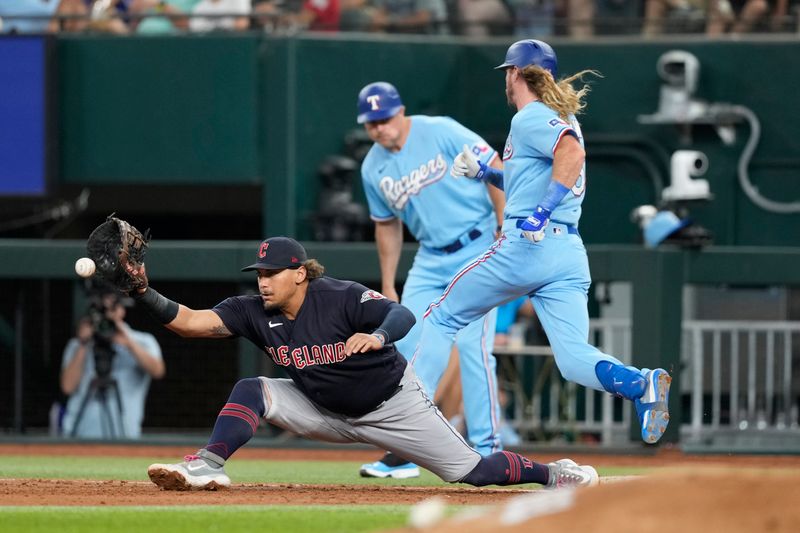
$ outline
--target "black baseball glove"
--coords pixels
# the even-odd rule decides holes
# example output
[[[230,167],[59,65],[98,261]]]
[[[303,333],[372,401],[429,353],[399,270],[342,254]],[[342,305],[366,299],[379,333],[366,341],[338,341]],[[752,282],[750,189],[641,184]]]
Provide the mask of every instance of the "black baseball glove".
[[[144,257],[150,239],[149,230],[143,234],[127,222],[116,217],[112,214],[91,233],[87,242],[87,255],[95,262],[97,275],[114,286],[120,291],[126,293],[136,289],[142,289],[147,287],[148,283],[144,265]]]

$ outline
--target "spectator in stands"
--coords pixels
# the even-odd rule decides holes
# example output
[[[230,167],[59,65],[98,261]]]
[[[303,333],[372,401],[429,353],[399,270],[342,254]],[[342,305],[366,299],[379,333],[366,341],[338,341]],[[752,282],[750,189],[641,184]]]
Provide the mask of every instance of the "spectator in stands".
[[[511,14],[505,2],[501,0],[457,0],[457,21],[459,28],[458,33],[469,36],[485,36],[509,33],[512,21]]]
[[[58,24],[56,19],[52,18],[60,7],[62,0],[1,0],[0,5],[0,16],[3,22],[0,28],[0,33],[45,33],[58,31]]]
[[[692,32],[698,24],[706,18],[705,10],[706,0],[646,0],[644,7],[644,20],[642,32],[645,37],[650,37],[664,33],[668,21],[686,32]]]
[[[555,0],[504,0],[511,8],[513,12],[514,24],[514,35],[527,38],[540,38],[550,36],[554,34],[554,24],[556,16],[556,4]]]
[[[707,35],[714,36],[722,34],[727,31],[731,33],[744,33],[752,31],[769,16],[772,20],[771,27],[778,29],[788,12],[788,0],[709,0],[708,11],[708,23],[706,29]]]
[[[131,25],[135,32],[141,34],[168,34],[189,29],[189,17],[175,16],[190,13],[194,7],[201,0],[138,0],[134,4],[134,13],[140,15],[131,21]]]
[[[303,0],[292,6],[279,1],[268,0],[256,3],[253,8],[256,26],[262,27],[269,32],[282,30],[292,32],[308,30],[332,32],[341,31],[368,31],[370,27],[373,10],[367,0]]]
[[[73,32],[78,32],[86,30],[89,22],[89,11],[90,5],[83,0],[61,0],[59,7],[56,13],[58,17],[64,17],[57,21],[57,26],[60,31]]]
[[[172,2],[181,0],[169,0],[169,2],[162,0],[62,0],[56,15],[61,16],[60,26],[63,31],[73,32],[88,31],[121,34],[126,34],[136,30],[142,20],[142,16],[148,14],[178,14],[182,12],[172,6]],[[171,30],[173,26],[187,28],[187,20],[173,19],[173,24],[165,19],[164,25]]]
[[[597,0],[567,0],[567,32],[570,37],[577,39],[583,39],[588,38],[594,35],[594,22],[597,5],[596,4]]]
[[[369,23],[370,30],[382,32],[442,34],[449,33],[447,26],[448,19],[445,0],[372,0],[373,9],[369,11],[370,18]]]
[[[192,16],[189,20],[189,29],[194,32],[206,32],[218,30],[239,31],[248,29],[251,6],[250,0],[202,0],[191,9]],[[240,16],[222,16],[234,14]]]
[[[159,344],[151,334],[131,329],[124,321],[126,301],[115,292],[98,296],[102,309],[96,309],[93,320],[89,315],[79,321],[76,336],[69,341],[64,350],[60,380],[61,389],[69,398],[64,419],[64,434],[81,438],[119,438],[134,439],[140,437],[146,397],[151,379],[161,379],[166,372]],[[115,387],[107,387],[106,377],[115,380],[122,406],[121,413],[117,406]],[[111,339],[110,358],[107,352],[97,348],[107,336]],[[96,323],[100,332],[96,334]]]

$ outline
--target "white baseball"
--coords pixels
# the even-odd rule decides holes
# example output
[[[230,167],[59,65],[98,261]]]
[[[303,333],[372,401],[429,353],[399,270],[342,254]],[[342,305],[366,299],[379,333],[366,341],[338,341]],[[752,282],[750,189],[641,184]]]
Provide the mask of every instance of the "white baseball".
[[[93,260],[86,257],[84,257],[77,260],[75,264],[75,271],[80,277],[87,278],[93,275],[95,271],[96,266]]]

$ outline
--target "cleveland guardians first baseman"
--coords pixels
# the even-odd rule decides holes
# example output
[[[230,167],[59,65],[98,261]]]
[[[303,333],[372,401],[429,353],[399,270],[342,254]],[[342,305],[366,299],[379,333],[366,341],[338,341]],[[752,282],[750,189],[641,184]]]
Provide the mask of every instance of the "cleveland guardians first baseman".
[[[403,223],[420,244],[403,288],[401,303],[412,311],[419,321],[430,304],[440,295],[454,275],[467,263],[494,241],[496,230],[502,221],[503,199],[500,189],[475,181],[454,179],[449,172],[450,161],[465,147],[485,164],[500,166],[498,154],[480,137],[451,118],[417,115],[407,116],[400,95],[394,86],[383,81],[366,85],[358,94],[357,117],[374,143],[362,163],[362,180],[375,230],[382,280],[382,293],[392,300],[398,300],[395,284],[403,237]],[[492,352],[496,317],[496,310],[491,309],[460,330],[454,339],[458,349],[468,441],[484,456],[502,449],[499,437],[499,404],[497,399],[496,362]],[[406,478],[419,476],[419,468],[403,459],[387,454],[382,460],[361,466],[361,476]],[[416,324],[407,335],[396,343],[398,351],[408,358],[412,356],[419,339],[420,327]],[[424,383],[430,396],[435,397],[436,383]],[[449,356],[452,341],[438,348]]]
[[[618,359],[603,353],[587,342],[589,322],[587,307],[588,289],[591,283],[587,255],[578,230],[581,206],[586,188],[583,137],[575,115],[585,107],[583,100],[588,88],[574,89],[570,84],[588,72],[582,72],[556,82],[557,58],[549,44],[536,40],[521,40],[509,46],[504,63],[497,67],[505,72],[505,89],[509,105],[516,110],[503,153],[504,172],[488,167],[468,150],[457,156],[453,165],[453,174],[492,183],[506,191],[506,202],[502,236],[483,254],[457,273],[439,299],[431,304],[424,318],[419,346],[412,362],[423,384],[437,383],[448,360],[441,347],[461,329],[496,306],[523,295],[531,296],[537,316],[546,332],[554,353],[556,363],[564,378],[593,389],[607,391],[633,401],[640,421],[642,439],[649,444],[657,442],[668,425],[668,396],[671,377],[662,369],[648,370],[625,366]]]
[[[407,361],[397,352],[394,343],[408,332],[416,319],[408,309],[355,282],[323,277],[324,268],[314,259],[308,259],[305,250],[296,240],[275,236],[260,243],[255,262],[242,270],[255,271],[259,294],[230,297],[211,309],[194,310],[169,300],[150,287],[143,267],[124,266],[137,281],[133,293],[138,302],[166,327],[184,337],[225,338],[239,336],[247,339],[263,350],[272,361],[285,369],[290,379],[255,377],[237,381],[218,417],[207,445],[178,464],[152,464],[147,471],[153,483],[166,490],[214,489],[231,485],[224,468],[225,461],[252,437],[262,419],[301,436],[334,443],[365,442],[399,454],[428,469],[445,480],[475,485],[537,483],[553,487],[597,483],[595,469],[566,460],[541,465],[515,453],[499,452],[484,458],[466,443],[431,402]]]

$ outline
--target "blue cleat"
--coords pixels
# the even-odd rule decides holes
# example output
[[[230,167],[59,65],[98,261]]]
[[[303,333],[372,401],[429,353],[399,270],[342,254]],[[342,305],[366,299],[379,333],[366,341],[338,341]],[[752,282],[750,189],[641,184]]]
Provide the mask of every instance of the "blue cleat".
[[[654,369],[647,374],[647,386],[643,395],[634,402],[641,426],[641,434],[644,442],[650,444],[656,443],[664,433],[669,423],[669,415],[668,402],[671,377],[664,369]]]
[[[359,472],[362,477],[387,478],[402,479],[415,478],[420,476],[419,467],[413,463],[409,462],[395,466],[389,466],[381,461],[377,461],[372,463],[362,465]]]

